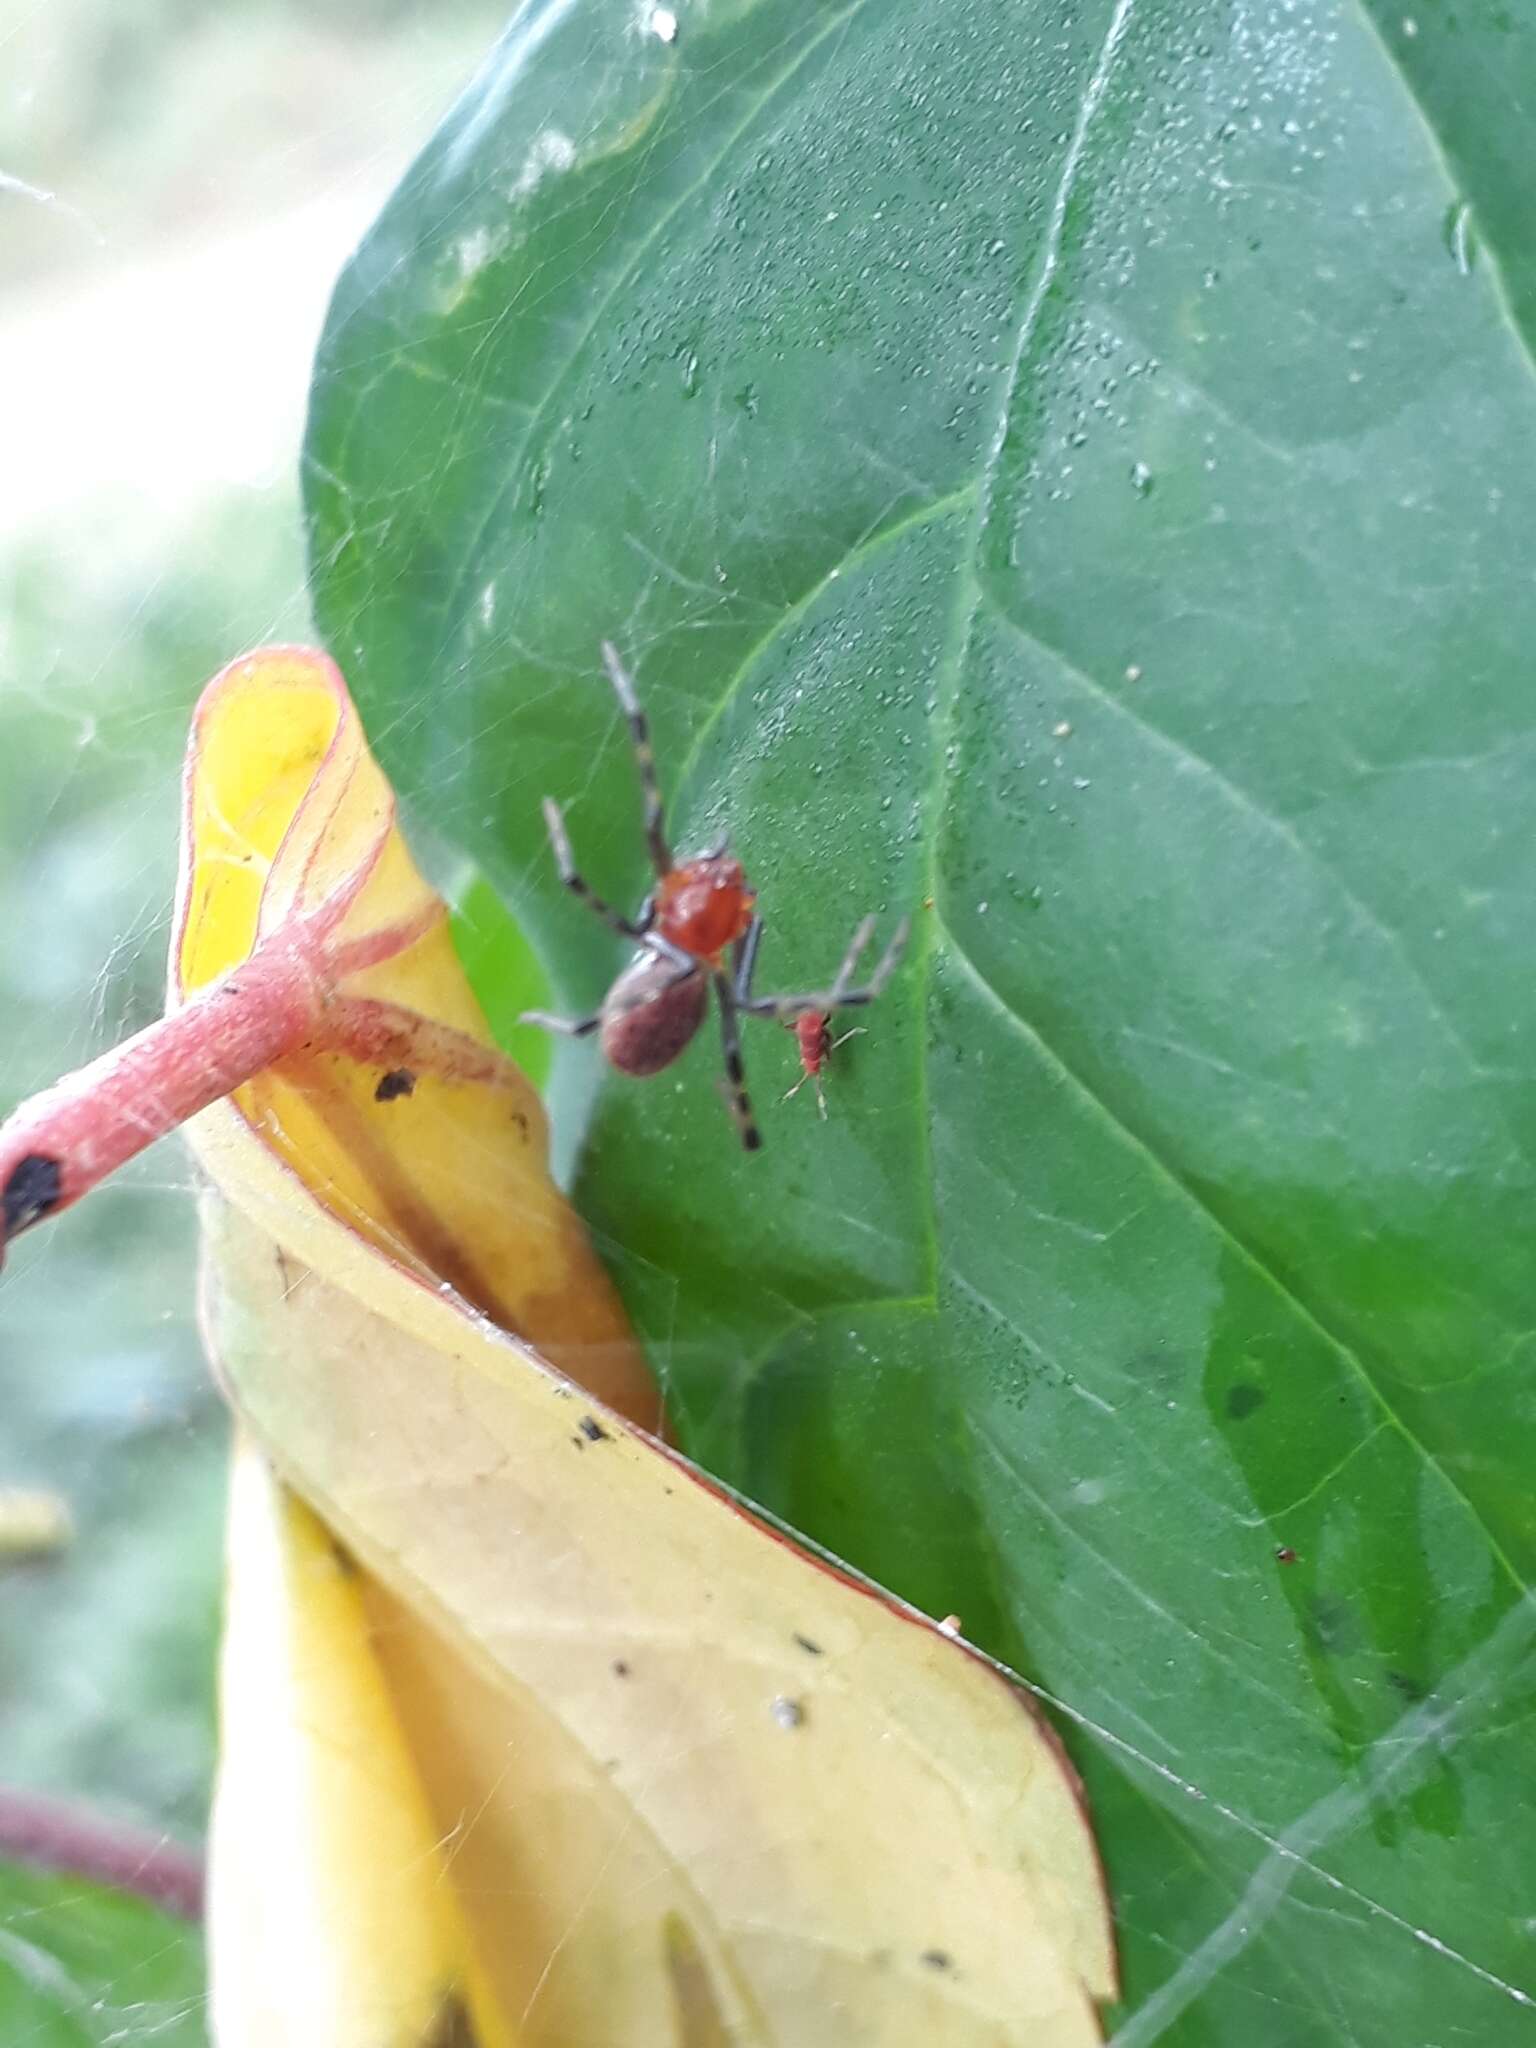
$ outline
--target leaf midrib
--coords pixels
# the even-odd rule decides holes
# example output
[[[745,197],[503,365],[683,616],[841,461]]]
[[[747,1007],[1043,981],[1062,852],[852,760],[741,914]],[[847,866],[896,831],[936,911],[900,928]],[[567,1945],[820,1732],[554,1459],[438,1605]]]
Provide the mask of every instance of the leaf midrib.
[[[928,890],[937,905],[925,928],[930,935],[913,964],[916,1008],[925,1011],[941,932],[948,950],[1015,1028],[1024,1033],[1093,1109],[1219,1232],[1248,1267],[1265,1281],[1337,1356],[1366,1391],[1379,1413],[1463,1505],[1511,1584],[1522,1596],[1531,1590],[1480,1510],[1440,1459],[1395,1408],[1364,1358],[1278,1270],[1258,1247],[1062,1058],[995,990],[960,946],[943,912],[938,852],[946,786],[946,742],[951,729],[973,623],[983,607],[1166,748],[1194,760],[1181,742],[1126,707],[1112,692],[1009,616],[975,571],[1027,352],[1061,259],[1068,210],[1092,121],[1103,99],[1137,0],[1116,0],[1095,65],[1085,85],[1048,219],[1043,246],[1024,296],[994,431],[978,478],[930,502],[845,552],[746,653],[697,733],[683,766],[685,778],[761,652],[809,609],[835,578],[920,524],[951,511],[975,493],[975,516],[959,573],[969,592],[948,678],[932,721],[934,777],[926,831]],[[1329,878],[1361,917],[1388,942],[1423,994],[1431,1014],[1474,1073],[1478,1062],[1393,931],[1328,868]],[[1318,856],[1290,827],[1204,760],[1199,763],[1248,811],[1264,821],[1302,857],[1319,866]],[[930,1174],[929,1274],[937,1272],[938,1238]],[[923,1107],[923,1147],[931,1151],[931,1119]],[[816,1312],[847,1314],[846,1303]],[[756,1364],[772,1354],[766,1346]]]

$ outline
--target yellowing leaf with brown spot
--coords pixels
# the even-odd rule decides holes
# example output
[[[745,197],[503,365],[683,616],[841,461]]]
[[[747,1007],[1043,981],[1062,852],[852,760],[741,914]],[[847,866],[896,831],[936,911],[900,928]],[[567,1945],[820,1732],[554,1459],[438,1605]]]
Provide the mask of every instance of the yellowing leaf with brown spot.
[[[251,1000],[307,1006],[315,1021],[309,1036],[206,1114],[209,1123],[239,1116],[355,1236],[435,1284],[445,1284],[505,1327],[529,1334],[606,1399],[643,1422],[658,1420],[657,1394],[580,1223],[548,1176],[546,1118],[534,1089],[499,1051],[456,959],[444,904],[419,876],[396,823],[393,793],[370,753],[339,672],[315,650],[269,648],[230,665],[204,692],[194,719],[185,780],[181,879],[170,976],[173,1005],[241,981],[253,960],[263,972],[249,981]]]
[[[539,1106],[496,1057],[335,672],[314,656],[279,650],[229,670],[203,701],[190,767],[177,990],[237,972],[242,948],[317,917],[342,1003],[356,1002],[328,1048],[301,1050],[190,1127],[208,1179],[204,1315],[210,1347],[251,1437],[317,1522],[248,1472],[237,1495],[224,1749],[212,1898],[215,1987],[262,1968],[282,1981],[281,1917],[258,1929],[252,1893],[279,1893],[309,1823],[328,1904],[305,1906],[334,1932],[304,1966],[323,1978],[341,1956],[382,2017],[373,2034],[319,2029],[296,1979],[290,2011],[242,2033],[216,1990],[221,2040],[425,2047],[451,2037],[549,2048],[844,2047],[1063,2048],[1101,2038],[1093,2004],[1115,1985],[1103,1885],[1077,1784],[1051,1736],[1004,1674],[909,1610],[792,1545],[634,1423],[651,1398],[607,1284],[546,1170]],[[380,1829],[370,1825],[357,1748],[379,1765]],[[387,1934],[416,1910],[437,1917],[419,1941]],[[264,1535],[241,1555],[240,1503]],[[412,1982],[393,2009],[386,1988],[395,1962]],[[379,1094],[380,1075],[404,1069],[411,1091]],[[327,1741],[340,1750],[330,1790],[319,1758]],[[417,1888],[379,1887],[407,1863]]]

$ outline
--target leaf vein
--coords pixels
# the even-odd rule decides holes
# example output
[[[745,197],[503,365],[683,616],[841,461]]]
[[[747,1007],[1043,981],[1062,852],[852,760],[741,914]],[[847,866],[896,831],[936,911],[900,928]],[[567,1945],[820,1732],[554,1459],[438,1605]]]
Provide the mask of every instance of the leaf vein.
[[[1147,719],[1056,647],[1010,613],[995,590],[984,586],[984,595],[998,621],[1023,642],[1055,663],[1083,692],[1134,728],[1155,747],[1175,758],[1181,766],[1206,777],[1230,805],[1280,840],[1294,857],[1328,882],[1361,925],[1385,945],[1422,998],[1430,1018],[1473,1077],[1482,1081],[1491,1077],[1404,944],[1402,936],[1296,830],[1290,821],[1265,808],[1255,797],[1187,743]],[[1512,1148],[1530,1164],[1536,1164],[1506,1122],[1505,1129]]]
[[[1464,1509],[1485,1540],[1492,1558],[1521,1597],[1533,1593],[1477,1505],[1393,1405],[1359,1350],[1337,1333],[1231,1220],[1224,1216],[1207,1195],[1193,1186],[1126,1117],[1109,1104],[998,992],[936,913],[951,958],[988,1002],[1078,1093],[1129,1148],[1133,1150],[1224,1239],[1248,1269],[1265,1282],[1342,1361],[1382,1415]]]
[[[656,218],[647,231],[636,240],[597,299],[584,326],[531,409],[526,434],[500,488],[491,494],[486,510],[464,552],[463,561],[442,609],[450,633],[460,612],[465,591],[479,571],[481,549],[503,506],[517,486],[547,409],[592,340],[607,311],[670,222],[709,183],[745,133],[825,41],[861,11],[867,0],[850,0],[848,4],[830,15],[822,27],[795,48],[792,57],[764,88],[695,179]]]

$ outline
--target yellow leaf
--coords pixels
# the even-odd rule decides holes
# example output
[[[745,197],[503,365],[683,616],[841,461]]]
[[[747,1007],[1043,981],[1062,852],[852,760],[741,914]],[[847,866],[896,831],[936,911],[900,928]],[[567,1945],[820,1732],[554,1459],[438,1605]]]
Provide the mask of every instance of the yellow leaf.
[[[1093,2001],[1114,1993],[1114,1960],[1102,1878],[1077,1784],[1054,1739],[1008,1676],[924,1617],[795,1545],[664,1446],[656,1394],[609,1283],[547,1169],[544,1113],[523,1076],[496,1048],[454,956],[444,907],[415,870],[339,674],[319,653],[271,648],[231,665],[203,694],[189,748],[178,912],[167,1017],[20,1110],[0,1130],[0,1243],[79,1197],[149,1139],[184,1119],[205,1175],[203,1320],[210,1353],[242,1419],[231,1518],[222,1744],[209,1900],[214,2022],[223,2048],[842,2048],[1078,2048],[1101,2038]]]
[[[191,1127],[208,1178],[206,1324],[210,1346],[249,1429],[361,1569],[356,1594],[372,1623],[372,1658],[405,1735],[447,1882],[499,2016],[528,2044],[891,2043],[1075,2045],[1100,2038],[1092,2002],[1114,1988],[1102,1883],[1077,1787],[1054,1742],[1004,1675],[920,1617],[793,1547],[677,1457],[545,1363],[589,1384],[617,1344],[610,1298],[544,1175],[542,1117],[506,1077],[419,1072],[410,1096],[377,1103],[376,1072],[340,1051],[291,1059]],[[338,939],[371,939],[379,959],[346,986],[488,1044],[426,892],[393,835],[392,805],[331,672],[304,655],[241,664],[204,701],[189,780],[190,843],[177,959],[184,988],[232,968],[244,944],[353,890]],[[375,1854],[359,1825],[358,1870]],[[229,925],[219,894],[235,870]],[[392,952],[376,935],[415,934]]]
[[[170,994],[173,1005],[242,979],[254,954],[293,960],[322,997],[310,1036],[233,1091],[231,1104],[351,1232],[436,1285],[446,1284],[505,1328],[537,1336],[546,1353],[634,1419],[654,1424],[659,1412],[654,1388],[581,1226],[548,1176],[545,1112],[519,1070],[499,1052],[454,954],[445,907],[416,871],[395,820],[394,796],[369,751],[335,665],[311,649],[275,647],[234,662],[205,691],[195,718],[186,774],[181,879]]]
[[[211,1827],[212,2033],[220,2048],[265,2048],[301,2040],[338,2048],[443,2048],[457,2039],[510,2048],[515,2041],[475,1973],[455,1895],[444,1879],[437,1829],[373,1648],[360,1577],[317,1518],[277,1481],[253,1444],[238,1440],[231,1479],[221,1695],[222,1762]]]

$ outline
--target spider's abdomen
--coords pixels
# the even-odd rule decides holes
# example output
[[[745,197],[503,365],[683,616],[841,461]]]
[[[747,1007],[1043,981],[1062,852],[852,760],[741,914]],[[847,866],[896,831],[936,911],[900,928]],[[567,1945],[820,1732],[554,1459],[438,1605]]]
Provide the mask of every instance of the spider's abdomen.
[[[601,1011],[600,1041],[604,1054],[616,1070],[638,1078],[655,1074],[671,1064],[695,1035],[703,1019],[710,989],[702,969],[679,977],[676,965],[654,954],[642,953],[623,971],[610,990]]]
[[[750,924],[755,894],[747,885],[741,863],[726,855],[706,855],[679,865],[663,878],[656,896],[656,926],[661,934],[679,947],[708,959],[715,959],[729,946],[744,936]]]
[[[831,1037],[826,1013],[818,1010],[805,1011],[793,1020],[792,1027],[795,1033],[803,1071],[812,1077],[820,1071],[831,1049]]]

